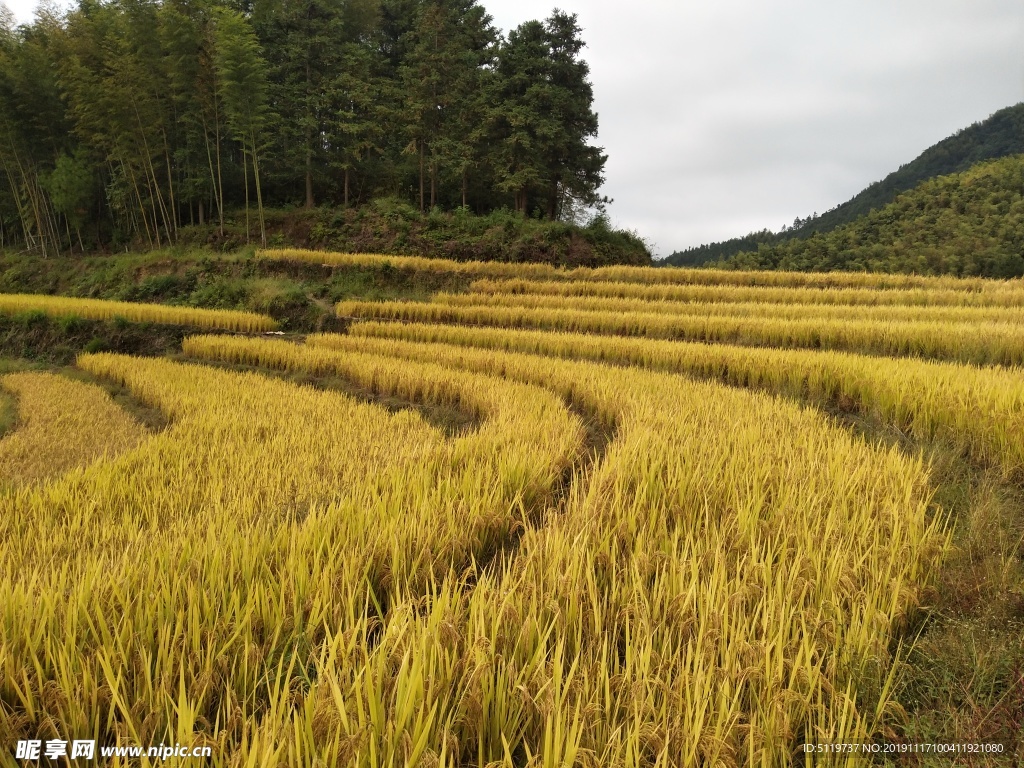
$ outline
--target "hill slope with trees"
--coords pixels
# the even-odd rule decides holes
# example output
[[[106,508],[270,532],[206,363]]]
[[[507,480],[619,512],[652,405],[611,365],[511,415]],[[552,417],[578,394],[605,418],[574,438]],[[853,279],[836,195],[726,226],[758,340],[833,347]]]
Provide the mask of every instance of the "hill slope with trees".
[[[878,182],[872,184],[848,201],[820,215],[797,220],[777,233],[766,230],[720,242],[703,245],[674,253],[665,260],[665,264],[675,266],[693,266],[726,258],[742,252],[754,251],[761,245],[778,245],[792,240],[809,238],[817,233],[827,233],[894,201],[899,194],[912,189],[925,180],[964,171],[981,162],[1024,153],[1024,102],[998,111],[985,120],[963,129],[926,150],[916,158]]]
[[[739,269],[772,269],[814,271],[871,271],[1009,278],[1024,276],[1024,154],[976,165],[965,172],[933,178],[902,194],[891,203],[834,230],[770,245],[761,245],[757,252],[742,253],[718,264],[725,267]]]

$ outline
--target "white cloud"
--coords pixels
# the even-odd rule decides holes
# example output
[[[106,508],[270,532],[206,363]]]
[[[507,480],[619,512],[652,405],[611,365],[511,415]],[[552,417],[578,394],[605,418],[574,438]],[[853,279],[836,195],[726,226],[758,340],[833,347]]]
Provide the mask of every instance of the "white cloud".
[[[605,192],[616,200],[610,211],[617,224],[638,230],[655,242],[662,253],[767,227],[772,228],[840,203],[954,131],[1024,99],[1024,6],[1017,0],[900,0],[864,0],[828,4],[806,0],[688,2],[592,0],[562,6],[580,17],[601,125],[600,143],[610,155]],[[507,29],[527,19],[548,16],[553,5],[533,0],[484,0],[497,25]]]

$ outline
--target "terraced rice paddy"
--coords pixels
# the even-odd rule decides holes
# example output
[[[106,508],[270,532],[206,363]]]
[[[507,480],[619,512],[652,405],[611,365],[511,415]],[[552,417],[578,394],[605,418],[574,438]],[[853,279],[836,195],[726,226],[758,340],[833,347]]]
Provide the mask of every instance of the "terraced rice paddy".
[[[176,360],[93,353],[77,360],[82,373],[122,388],[169,419],[163,431],[141,430],[98,387],[48,374],[11,374],[0,382],[20,395],[18,423],[0,443],[6,489],[0,499],[0,743],[73,737],[111,744],[179,744],[211,746],[208,764],[230,766],[753,766],[886,764],[868,752],[805,752],[803,744],[899,742],[908,721],[899,696],[911,649],[953,548],[953,520],[925,445],[941,445],[964,463],[1009,484],[1024,482],[1024,386],[1016,366],[1024,355],[1023,292],[1016,284],[893,276],[764,274],[627,268],[561,271],[543,265],[469,264],[399,257],[282,251],[261,256],[324,264],[455,272],[481,277],[467,294],[439,294],[430,302],[342,302],[338,316],[355,318],[346,333],[273,340],[234,334],[192,335]],[[60,418],[77,418],[84,439],[38,473],[20,456],[50,441]],[[866,419],[905,438],[887,443],[851,428],[836,412]],[[429,408],[463,414],[458,430],[432,422]]]
[[[272,317],[243,311],[206,309],[55,296],[15,294],[0,294],[0,313],[9,314],[38,312],[52,317],[76,317],[84,319],[107,320],[118,318],[133,322],[193,326],[201,328],[251,332],[275,330],[277,324]]]

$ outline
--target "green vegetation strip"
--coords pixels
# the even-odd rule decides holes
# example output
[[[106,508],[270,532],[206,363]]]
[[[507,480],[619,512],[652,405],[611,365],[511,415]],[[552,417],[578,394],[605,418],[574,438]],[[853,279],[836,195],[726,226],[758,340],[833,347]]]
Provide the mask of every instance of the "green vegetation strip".
[[[825,270],[980,275],[995,277],[1015,277],[1024,273],[1024,196],[1020,195],[1024,180],[1024,156],[1018,155],[974,166],[965,172],[933,178],[899,196],[892,202],[823,235],[761,246],[756,252],[740,253],[725,263],[738,269]]]

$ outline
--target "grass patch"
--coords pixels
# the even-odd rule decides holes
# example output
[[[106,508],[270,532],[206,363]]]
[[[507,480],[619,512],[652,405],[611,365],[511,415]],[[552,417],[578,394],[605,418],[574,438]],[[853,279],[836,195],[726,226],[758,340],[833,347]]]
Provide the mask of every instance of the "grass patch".
[[[427,301],[436,291],[459,292],[467,290],[470,282],[468,277],[442,274],[428,275],[386,266],[379,268],[325,268],[318,265],[256,259],[250,247],[225,254],[203,249],[176,248],[150,252],[97,256],[58,257],[43,260],[23,255],[0,254],[0,293],[27,293],[248,311],[271,315],[289,332],[340,331],[333,304],[344,299],[386,300],[395,299]]]
[[[149,406],[136,398],[125,388],[118,384],[94,376],[72,365],[56,365],[37,360],[0,356],[0,376],[10,373],[26,371],[50,371],[74,380],[97,385],[106,390],[116,404],[130,414],[150,432],[157,432],[169,426],[169,419],[160,409]],[[16,395],[0,387],[0,438],[14,431],[19,423],[19,404]]]
[[[0,386],[0,439],[15,431],[19,424],[20,419],[19,402],[17,395]],[[36,361],[12,357],[0,356],[0,376],[12,373],[34,370],[44,370],[48,367]]]
[[[75,319],[69,323],[66,318],[50,318],[42,313],[32,312],[14,316],[0,316],[0,355],[45,365],[60,366],[72,364],[79,353],[108,351],[139,355],[163,355],[180,348],[181,338],[196,329],[183,327],[130,322],[118,317],[105,321]]]
[[[902,640],[913,643],[900,671],[894,698],[901,708],[901,727],[890,737],[904,744],[945,743],[999,743],[1005,750],[997,755],[974,754],[948,755],[907,754],[890,764],[923,767],[1024,765],[1024,514],[1024,490],[1004,480],[998,470],[978,467],[953,448],[939,443],[919,444],[890,425],[844,411],[831,410],[832,417],[873,443],[924,455],[932,467],[935,506],[949,516],[953,546],[916,614],[910,617]]]
[[[907,713],[904,741],[913,742],[1001,743],[1006,751],[1001,756],[966,755],[959,764],[976,766],[1024,764],[1024,563],[1021,556],[1024,545],[1024,492],[1006,483],[993,471],[971,471],[962,461],[936,460],[937,477],[941,478],[940,495],[954,512],[954,549],[947,558],[931,597],[929,616],[913,648],[897,696]],[[923,755],[905,759],[903,765],[950,765],[950,759]]]
[[[0,439],[12,432],[16,429],[19,418],[18,401],[16,396],[5,389],[0,389]]]

